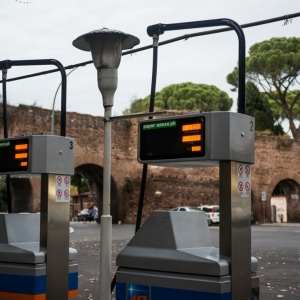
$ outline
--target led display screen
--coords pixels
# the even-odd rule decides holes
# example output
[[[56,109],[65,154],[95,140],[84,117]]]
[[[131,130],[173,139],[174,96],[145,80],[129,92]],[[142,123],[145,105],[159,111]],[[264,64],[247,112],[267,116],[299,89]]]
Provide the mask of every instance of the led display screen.
[[[0,140],[0,172],[15,172],[26,171],[28,170],[29,148],[29,139],[15,139],[11,140],[10,139],[6,140]]]
[[[143,161],[165,159],[175,159],[199,157],[203,157],[205,154],[205,139],[204,135],[205,129],[205,118],[202,116],[187,116],[189,117],[160,120],[155,120],[139,124],[140,138],[139,142],[140,144],[140,160]]]

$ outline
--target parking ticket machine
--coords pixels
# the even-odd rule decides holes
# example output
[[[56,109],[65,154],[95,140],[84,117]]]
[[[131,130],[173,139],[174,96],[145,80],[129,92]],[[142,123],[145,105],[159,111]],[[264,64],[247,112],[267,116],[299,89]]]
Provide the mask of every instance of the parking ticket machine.
[[[0,299],[23,300],[54,300],[77,299],[78,293],[78,277],[77,250],[69,248],[69,223],[70,177],[74,172],[74,139],[62,136],[34,135],[0,140],[0,175],[17,174],[21,177],[36,174],[41,174],[41,207],[40,214],[0,214]]]
[[[116,263],[119,267],[116,277],[116,300],[167,300],[198,299],[219,300],[242,299],[255,300],[259,299],[259,280],[257,274],[258,267],[257,260],[251,256],[251,166],[254,162],[254,145],[255,127],[254,118],[243,114],[228,112],[207,112],[143,121],[139,123],[138,162],[153,165],[171,167],[196,167],[219,166],[220,172],[220,228],[219,249],[212,246],[205,212],[175,212],[161,211],[153,212],[129,243],[118,255]]]

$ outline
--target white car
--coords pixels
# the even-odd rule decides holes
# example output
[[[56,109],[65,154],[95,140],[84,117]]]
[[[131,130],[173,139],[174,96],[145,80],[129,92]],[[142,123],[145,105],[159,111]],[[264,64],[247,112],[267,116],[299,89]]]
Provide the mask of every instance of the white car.
[[[205,212],[207,216],[208,220],[208,225],[211,226],[214,224],[219,223],[219,213],[220,209],[218,205],[203,205],[198,207],[198,209]]]
[[[190,211],[188,212],[195,211],[200,211],[200,209],[196,207],[183,206],[181,207],[177,207],[172,209],[171,211]]]
[[[181,206],[183,207],[177,207],[170,210],[172,211],[176,211],[180,212],[178,211],[194,212],[200,212],[204,211],[197,207]],[[211,226],[212,224],[211,219],[208,218],[207,220],[208,226]],[[207,216],[207,213],[206,214]]]

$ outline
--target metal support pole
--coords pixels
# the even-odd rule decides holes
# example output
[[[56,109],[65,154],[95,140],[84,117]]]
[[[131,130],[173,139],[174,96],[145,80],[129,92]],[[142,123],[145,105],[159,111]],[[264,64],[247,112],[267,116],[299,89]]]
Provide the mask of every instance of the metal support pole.
[[[4,138],[8,138],[8,131],[7,112],[7,98],[6,87],[7,73],[7,69],[2,69],[2,77],[3,81],[2,86],[3,96],[3,122],[4,134]],[[6,189],[7,203],[7,207],[8,213],[12,213],[11,193],[10,192],[10,175],[7,175],[6,178]]]
[[[240,25],[234,21],[230,19],[222,18],[224,19],[216,19],[200,21],[189,22],[168,24],[158,24],[152,25],[147,27],[147,32],[149,36],[154,36],[154,34],[162,34],[166,31],[170,31],[186,29],[199,28],[219,26],[228,26],[232,28],[236,33],[238,37],[239,41],[239,54],[238,67],[239,71],[238,78],[238,112],[244,114],[245,112],[245,50],[245,37],[242,29]]]
[[[265,202],[263,202],[263,221],[265,225]],[[275,216],[275,221],[276,219],[276,214]]]
[[[105,120],[104,125],[104,159],[103,168],[104,172],[103,177],[103,214],[101,217],[101,225],[100,256],[100,300],[107,300],[111,299],[111,256],[112,234],[112,218],[110,214],[110,197],[111,175],[111,121]],[[111,117],[112,107],[105,107],[105,119],[109,119]]]
[[[68,288],[69,266],[69,210],[70,204],[69,202],[59,203],[56,202],[56,175],[52,174],[41,174],[41,211],[40,234],[40,250],[46,252],[46,261],[47,265],[46,272],[46,300],[68,300]]]
[[[7,102],[6,87],[7,73],[7,69],[2,69],[2,75],[3,83],[2,87],[3,91],[3,122],[4,134],[4,138],[8,138],[8,132],[7,115]]]
[[[22,66],[43,65],[56,65],[59,70],[61,74],[62,79],[61,84],[62,82],[61,95],[61,122],[60,135],[62,136],[66,136],[66,99],[67,83],[65,70],[63,66],[59,61],[52,59],[41,59],[39,60],[13,60],[15,61],[8,60],[4,61],[0,61],[0,67],[2,66],[6,66],[6,68],[10,68],[13,66]]]
[[[153,112],[154,110],[155,95],[156,85],[157,71],[158,49],[158,44],[159,36],[156,32],[154,35],[153,33],[153,60],[152,75],[151,90],[150,97],[149,112]],[[136,223],[135,233],[138,231],[141,225],[144,197],[146,185],[147,177],[148,164],[144,164],[143,166],[142,177],[139,200],[137,216]],[[154,117],[150,116],[149,118],[150,120]]]
[[[251,200],[248,198],[242,198],[238,193],[237,162],[231,161],[220,161],[220,174],[219,178],[220,182],[219,190],[220,198],[220,234],[219,238],[220,244],[220,258],[229,261],[231,270],[231,286],[232,300],[251,300]]]

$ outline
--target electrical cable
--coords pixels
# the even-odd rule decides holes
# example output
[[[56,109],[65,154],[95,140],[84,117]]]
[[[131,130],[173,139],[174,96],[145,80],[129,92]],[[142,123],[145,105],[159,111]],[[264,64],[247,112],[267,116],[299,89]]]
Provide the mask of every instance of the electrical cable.
[[[232,28],[220,28],[222,29],[209,30],[195,33],[191,34],[187,34],[171,39],[164,41],[159,43],[158,46],[162,46],[165,45],[182,40],[186,40],[190,38],[207,35],[218,33],[225,32],[233,30]],[[284,21],[283,25],[287,25],[293,18],[300,17],[300,12],[298,13],[290,14],[279,17],[253,22],[240,25],[243,28],[248,28],[268,24],[280,21]],[[57,69],[50,70],[36,73],[34,73],[23,76],[7,79],[6,82],[14,81],[29,78],[52,73],[60,71]],[[138,48],[128,51],[122,53],[122,57],[123,56],[151,49],[154,46],[152,45],[142,47]],[[66,69],[72,69],[76,67],[91,64],[94,62],[91,59],[90,61],[82,62],[77,64],[71,65],[64,67]],[[4,82],[1,79],[0,83]],[[1,70],[1,64],[0,67]]]

